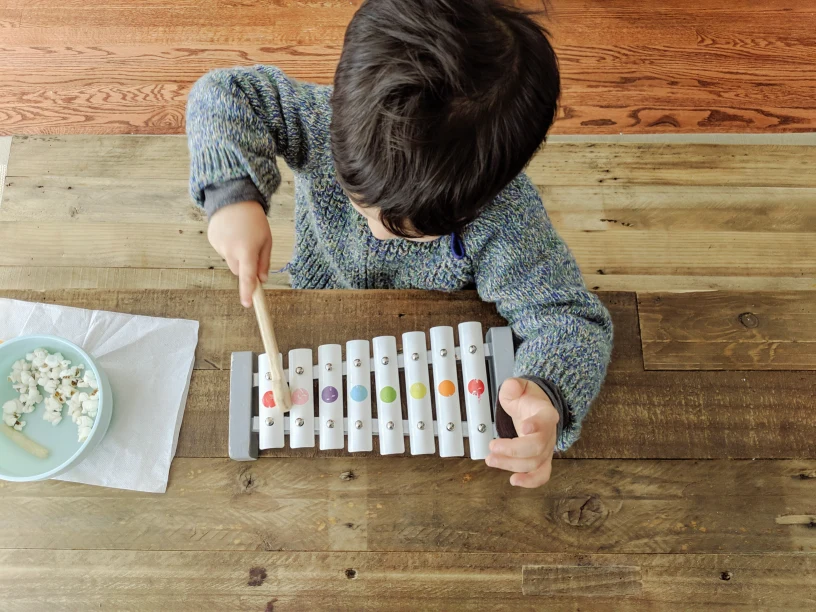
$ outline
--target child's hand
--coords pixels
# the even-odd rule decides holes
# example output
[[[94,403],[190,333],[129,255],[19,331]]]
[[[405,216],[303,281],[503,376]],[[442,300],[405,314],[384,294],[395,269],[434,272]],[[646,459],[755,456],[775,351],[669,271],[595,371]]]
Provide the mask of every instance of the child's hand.
[[[272,245],[272,236],[263,208],[258,202],[248,201],[229,205],[216,211],[210,219],[208,231],[208,237],[212,246],[226,261],[230,269],[239,279],[239,288],[241,303],[246,307],[252,306],[252,295],[259,278],[264,282],[268,279],[269,264]]]
[[[544,391],[536,384],[525,379],[511,378],[502,384],[499,394],[500,403],[507,414],[512,417],[518,437],[513,439],[495,439],[490,444],[491,453],[486,459],[487,465],[514,472],[510,479],[511,485],[529,488],[541,487],[550,479],[553,453],[556,442],[557,426],[560,417],[558,412]]]

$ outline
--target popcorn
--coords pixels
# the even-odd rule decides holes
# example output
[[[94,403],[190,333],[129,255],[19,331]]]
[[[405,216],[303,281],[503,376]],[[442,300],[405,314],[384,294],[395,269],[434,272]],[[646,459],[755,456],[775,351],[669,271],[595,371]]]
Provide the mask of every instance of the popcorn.
[[[53,425],[60,423],[63,417],[62,410],[67,406],[69,415],[78,428],[78,438],[81,443],[90,435],[99,408],[98,382],[92,371],[86,370],[85,365],[74,365],[60,353],[51,354],[47,350],[40,348],[29,353],[22,359],[15,362],[8,377],[13,389],[19,394],[19,399],[8,401],[3,406],[3,422],[20,432],[27,422],[21,419],[22,415],[33,412],[39,403],[44,402],[43,419]]]
[[[45,412],[42,418],[53,425],[57,425],[62,419],[62,403],[52,397],[47,397],[44,402],[45,408]]]
[[[25,408],[19,400],[11,400],[3,403],[3,423],[20,431],[25,424],[25,421],[20,420],[22,414],[26,412]]]
[[[88,387],[95,390],[98,389],[98,383],[93,372],[91,371],[86,371],[83,378],[84,386]]]
[[[88,416],[81,416],[78,422],[78,442],[84,442],[88,437],[93,427],[94,419]]]
[[[28,387],[27,393],[21,394],[19,401],[24,408],[26,413],[33,412],[35,406],[43,400],[43,396],[40,394],[36,385]]]

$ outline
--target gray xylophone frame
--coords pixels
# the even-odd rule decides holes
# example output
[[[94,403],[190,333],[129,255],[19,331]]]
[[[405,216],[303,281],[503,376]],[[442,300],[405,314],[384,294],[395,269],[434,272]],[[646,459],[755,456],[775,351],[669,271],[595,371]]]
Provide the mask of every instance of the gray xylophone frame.
[[[229,418],[229,455],[231,459],[239,461],[251,461],[259,458],[259,439],[258,394],[257,355],[252,352],[233,352],[231,359]],[[495,436],[495,406],[498,390],[504,381],[513,376],[514,362],[514,342],[511,327],[489,328],[486,335],[484,349],[487,368],[488,388],[492,409]],[[372,435],[378,435],[377,418],[372,420]],[[290,419],[286,415],[284,430],[287,435],[290,430]],[[463,435],[467,437],[468,428],[467,421],[462,421]],[[403,369],[403,354],[399,353],[399,370]],[[348,433],[348,419],[344,417],[344,434]],[[460,347],[456,347],[456,360],[461,361]],[[433,356],[429,352],[428,362],[431,366]],[[346,361],[343,365],[344,377],[346,372]],[[434,421],[434,430],[436,435],[436,421]],[[408,432],[407,421],[404,430]]]

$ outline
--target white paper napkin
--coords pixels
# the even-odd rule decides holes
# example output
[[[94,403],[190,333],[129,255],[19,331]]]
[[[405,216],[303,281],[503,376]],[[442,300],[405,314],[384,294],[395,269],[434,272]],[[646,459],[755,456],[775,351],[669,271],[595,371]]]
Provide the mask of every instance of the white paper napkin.
[[[192,374],[199,325],[197,321],[148,317],[4,299],[0,299],[0,339],[9,339],[23,335],[47,334],[62,337],[81,347],[94,358],[107,375],[113,392],[114,405],[110,427],[100,445],[79,465],[57,478],[61,480],[132,490],[163,493],[166,489],[171,461],[174,456]]]

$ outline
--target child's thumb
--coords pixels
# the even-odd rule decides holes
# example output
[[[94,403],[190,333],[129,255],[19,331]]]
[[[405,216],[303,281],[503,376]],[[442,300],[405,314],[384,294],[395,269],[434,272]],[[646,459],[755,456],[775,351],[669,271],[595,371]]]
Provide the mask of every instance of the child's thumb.
[[[508,378],[501,386],[499,393],[499,403],[506,413],[512,417],[519,416],[521,399],[525,391],[528,381],[517,378]]]

